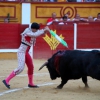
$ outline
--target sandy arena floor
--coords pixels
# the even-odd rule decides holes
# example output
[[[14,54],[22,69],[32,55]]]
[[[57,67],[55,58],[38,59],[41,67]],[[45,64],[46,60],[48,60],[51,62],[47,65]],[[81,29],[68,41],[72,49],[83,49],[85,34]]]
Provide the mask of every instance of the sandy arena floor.
[[[35,70],[34,75],[35,79],[34,80],[35,83],[41,87],[37,88],[29,88],[27,87],[28,83],[27,73],[27,69],[26,65],[25,68],[23,72],[19,75],[14,78],[10,81],[11,89],[7,89],[3,84],[2,81],[11,71],[17,67],[17,60],[1,60],[0,63],[0,100],[100,100],[100,82],[97,80],[93,79],[89,77],[88,78],[88,83],[90,87],[89,89],[85,89],[84,86],[84,85],[81,80],[82,79],[76,80],[69,80],[67,84],[62,88],[64,89],[55,89],[57,85],[59,85],[61,80],[59,79],[61,78],[52,81],[50,78],[49,74],[47,69],[45,68],[40,71],[38,71],[39,67],[47,60],[40,59],[38,60],[34,59]]]

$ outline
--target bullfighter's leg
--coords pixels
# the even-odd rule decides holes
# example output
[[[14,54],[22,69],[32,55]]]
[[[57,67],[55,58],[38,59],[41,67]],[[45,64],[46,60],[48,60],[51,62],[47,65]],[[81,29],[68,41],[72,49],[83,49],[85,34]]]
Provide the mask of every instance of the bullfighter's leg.
[[[87,76],[83,76],[85,77],[82,77],[82,80],[85,85],[86,89],[87,88],[89,87],[87,81]]]
[[[29,82],[28,87],[33,88],[38,88],[38,86],[34,84],[34,80],[32,79],[34,79],[33,75],[34,67],[31,56],[29,55],[28,50],[29,49],[27,49],[25,57],[26,58],[25,61],[28,68],[28,76]]]
[[[65,79],[61,77],[62,80],[60,85],[57,86],[58,89],[62,89],[65,84],[67,83],[68,79]]]
[[[19,74],[23,71],[25,63],[25,54],[23,52],[21,53],[22,52],[18,53],[20,52],[17,53],[18,59],[18,67],[11,72],[6,79],[2,81],[6,87],[10,89],[10,87],[9,83],[11,79],[15,77],[15,76]]]

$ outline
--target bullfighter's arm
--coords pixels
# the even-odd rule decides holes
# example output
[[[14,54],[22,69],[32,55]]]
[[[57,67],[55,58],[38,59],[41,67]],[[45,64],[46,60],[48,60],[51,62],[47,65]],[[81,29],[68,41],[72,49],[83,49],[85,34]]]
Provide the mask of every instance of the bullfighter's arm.
[[[27,36],[31,37],[35,37],[34,38],[39,36],[45,33],[45,30],[43,29],[41,30],[36,31],[38,32],[31,32],[27,33],[26,32]]]
[[[48,31],[50,31],[49,27],[47,26],[43,29],[39,30],[36,32],[32,32],[32,31],[28,33],[29,32],[26,33],[28,36],[36,38],[37,37],[47,32]]]

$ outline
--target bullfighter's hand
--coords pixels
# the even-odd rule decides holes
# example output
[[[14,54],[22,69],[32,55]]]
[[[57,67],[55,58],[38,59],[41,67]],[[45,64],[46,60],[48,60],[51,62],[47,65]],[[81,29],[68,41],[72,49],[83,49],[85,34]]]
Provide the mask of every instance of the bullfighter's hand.
[[[49,27],[47,25],[44,29],[44,31],[50,31]]]

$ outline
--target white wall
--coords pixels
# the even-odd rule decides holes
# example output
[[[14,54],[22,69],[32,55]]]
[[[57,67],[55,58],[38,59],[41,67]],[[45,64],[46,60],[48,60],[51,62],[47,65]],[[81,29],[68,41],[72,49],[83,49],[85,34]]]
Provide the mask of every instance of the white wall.
[[[21,17],[22,21],[22,24],[30,24],[31,20],[31,4],[29,3],[22,3],[22,19]]]

